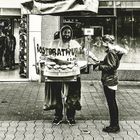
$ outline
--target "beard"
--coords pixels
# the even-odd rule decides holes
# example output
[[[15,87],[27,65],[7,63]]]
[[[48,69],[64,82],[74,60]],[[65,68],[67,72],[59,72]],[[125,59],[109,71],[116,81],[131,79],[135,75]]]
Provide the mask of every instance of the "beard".
[[[69,42],[71,39],[71,37],[67,36],[62,36],[63,43],[64,42]]]

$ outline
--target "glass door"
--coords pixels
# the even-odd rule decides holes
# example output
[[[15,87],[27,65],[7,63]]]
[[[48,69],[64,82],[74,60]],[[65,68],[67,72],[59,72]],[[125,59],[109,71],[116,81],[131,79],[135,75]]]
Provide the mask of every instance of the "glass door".
[[[19,64],[20,64],[19,60],[20,50],[19,52],[20,48],[19,41],[20,41],[19,34],[19,30],[21,19],[20,17],[1,17],[0,20],[0,53],[0,77],[1,81],[9,81],[7,80],[13,81],[17,79],[17,80],[22,79],[19,73],[20,71]]]

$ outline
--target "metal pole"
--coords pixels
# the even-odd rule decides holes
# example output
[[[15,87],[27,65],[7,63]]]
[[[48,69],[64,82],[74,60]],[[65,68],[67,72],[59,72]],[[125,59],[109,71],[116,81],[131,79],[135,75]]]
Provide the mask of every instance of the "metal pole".
[[[62,82],[62,86],[61,93],[62,97],[63,111],[63,122],[66,123],[67,123],[67,115],[66,114],[67,110],[66,103],[68,92],[68,85],[66,83]]]

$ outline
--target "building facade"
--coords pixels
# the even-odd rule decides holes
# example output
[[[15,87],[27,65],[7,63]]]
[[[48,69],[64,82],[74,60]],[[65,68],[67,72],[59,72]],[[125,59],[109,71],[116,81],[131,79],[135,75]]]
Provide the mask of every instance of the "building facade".
[[[19,79],[19,67],[18,69],[19,61],[19,51],[20,47],[19,40],[19,31],[21,15],[21,11],[20,0],[19,1],[15,0],[10,1],[6,0],[1,0],[0,3],[0,31],[2,31],[2,36],[6,36],[6,35],[8,32],[14,35],[16,39],[16,44],[14,60],[15,60],[15,68],[13,68],[13,70],[9,68],[8,64],[6,64],[6,63],[10,63],[9,61],[7,62],[6,61],[5,59],[9,59],[11,57],[7,54],[2,54],[2,60],[0,74],[0,78],[3,82],[3,80],[9,80]],[[9,75],[11,78],[9,79]],[[4,51],[6,51],[5,49]],[[5,46],[6,48],[6,45]]]
[[[125,41],[130,50],[130,51],[127,58],[127,55],[123,60],[124,63],[139,63],[139,59],[140,39],[140,20],[139,16],[140,10],[140,2],[137,0],[126,0],[116,0],[114,1],[100,0],[99,5],[98,14],[96,15],[89,15],[82,17],[61,17],[61,25],[68,24],[70,24],[75,30],[75,37],[83,37],[78,32],[82,32],[82,28],[92,28],[94,29],[93,44],[99,39],[97,38],[101,36],[104,34],[110,34],[115,35],[117,43],[121,45],[125,45]],[[77,27],[78,28],[80,29],[78,31]]]
[[[139,0],[99,0],[99,5],[98,14],[86,14],[78,16],[56,16],[42,15],[44,16],[36,15],[23,15],[21,11],[20,2],[23,0],[16,2],[18,1],[14,0],[15,4],[11,4],[13,7],[7,8],[10,2],[8,2],[0,6],[0,26],[5,28],[9,28],[16,37],[17,41],[16,53],[15,54],[16,62],[19,66],[17,70],[16,75],[11,77],[11,81],[17,79],[20,81],[25,80],[38,80],[40,75],[36,74],[37,70],[36,65],[38,63],[40,54],[37,51],[37,46],[44,48],[48,45],[53,38],[54,32],[58,31],[63,25],[68,24],[73,28],[74,32],[74,38],[78,40],[81,44],[81,39],[85,38],[84,31],[85,28],[90,28],[94,30],[94,34],[91,37],[92,39],[90,43],[90,47],[97,57],[101,59],[104,55],[100,45],[100,37],[105,34],[113,34],[116,38],[116,42],[124,47],[128,47],[129,51],[128,55],[123,57],[122,62],[121,69],[123,69],[132,72],[127,75],[121,80],[140,80],[140,76],[135,76],[133,73],[139,72],[140,68],[139,54],[140,54],[140,4]],[[4,77],[2,70],[0,73],[0,77]],[[7,79],[9,80],[9,76]],[[133,75],[130,77],[128,76]]]

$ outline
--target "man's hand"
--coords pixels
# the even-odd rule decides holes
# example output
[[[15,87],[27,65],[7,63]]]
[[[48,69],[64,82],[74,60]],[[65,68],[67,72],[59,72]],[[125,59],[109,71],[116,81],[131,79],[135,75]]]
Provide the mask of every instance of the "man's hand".
[[[93,70],[99,70],[100,61],[99,61],[95,64],[93,64]]]

